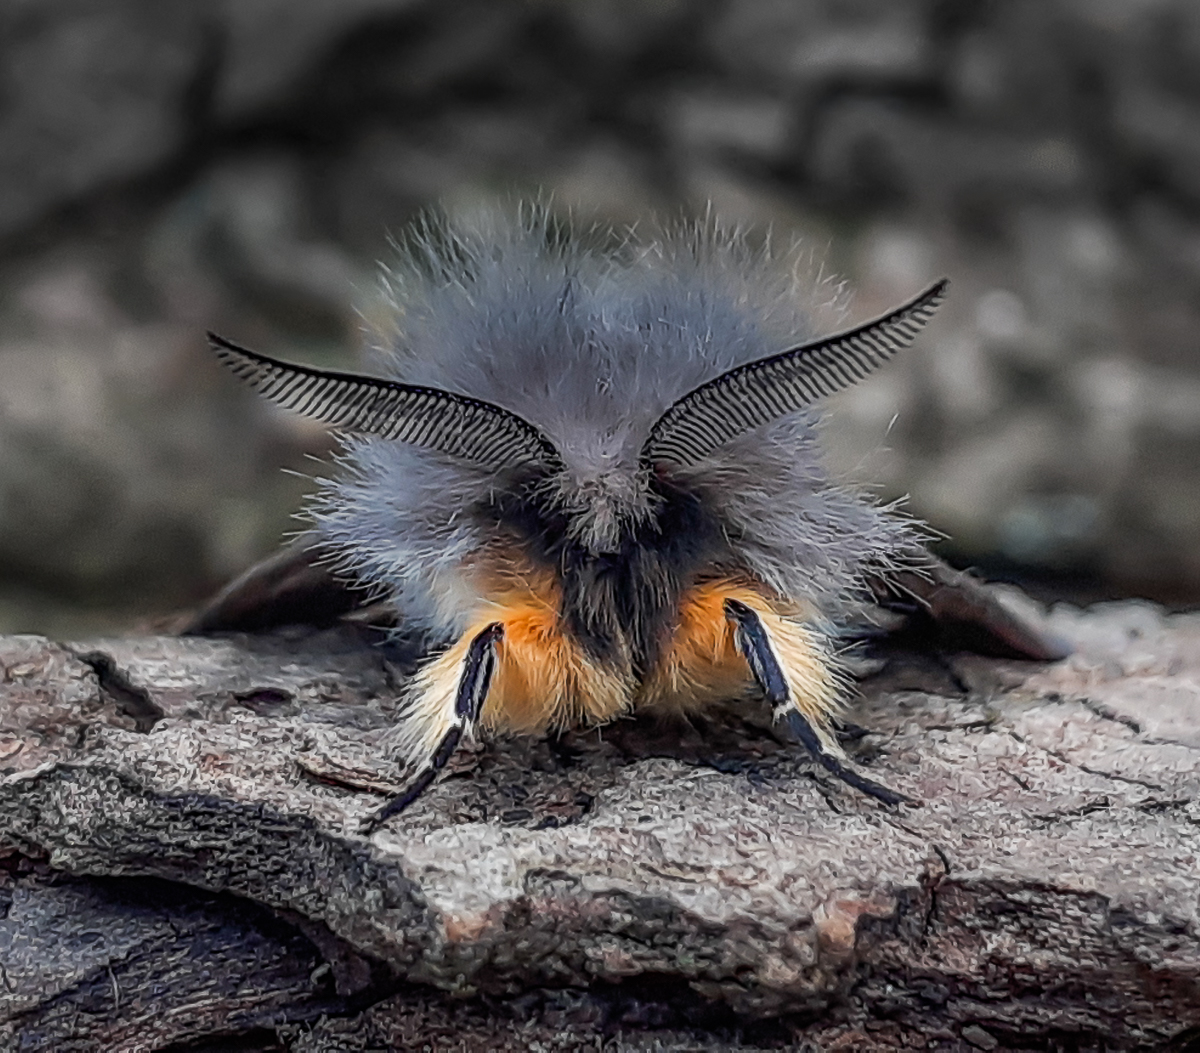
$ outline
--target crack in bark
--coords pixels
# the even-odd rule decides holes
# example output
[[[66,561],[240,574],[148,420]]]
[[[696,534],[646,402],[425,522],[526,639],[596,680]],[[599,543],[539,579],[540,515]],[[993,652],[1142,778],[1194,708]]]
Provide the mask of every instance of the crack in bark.
[[[1186,742],[1171,738],[1146,736],[1144,727],[1135,719],[1125,714],[1120,713],[1103,703],[1084,695],[1065,696],[1058,692],[1051,692],[1043,696],[1047,702],[1064,703],[1075,703],[1101,719],[1126,727],[1140,737],[1140,741],[1147,745],[1169,745],[1200,752],[1200,744]]]
[[[98,680],[101,691],[111,697],[117,704],[121,712],[133,719],[137,732],[149,733],[158,721],[165,717],[164,711],[155,703],[146,689],[134,683],[130,677],[119,668],[111,655],[99,650],[81,653],[65,648],[78,660],[91,668]]]
[[[1072,809],[1067,809],[1049,813],[1041,813],[1030,815],[1031,820],[1039,824],[1044,828],[1055,823],[1077,818],[1082,818],[1097,812],[1115,810],[1115,805],[1111,798],[1104,796]]]
[[[1077,699],[1080,704],[1099,718],[1124,726],[1138,735],[1142,734],[1142,726],[1134,719],[1118,712],[1100,702],[1085,696]]]
[[[121,1005],[121,997],[119,984],[111,964],[107,964],[107,972],[112,985],[113,997],[113,1008],[114,1012],[120,1011]]]
[[[923,731],[943,731],[947,732],[958,731],[974,731],[981,730],[987,732],[995,731],[998,719],[982,719],[965,723],[953,724],[932,724],[923,726]]]
[[[1038,750],[1080,771],[1099,777],[1114,781],[1138,786],[1157,791],[1161,791],[1165,788],[1160,784],[1137,778],[1099,770],[1071,759],[1063,752],[1031,742],[1014,730],[1009,729],[1008,734],[1015,740],[1022,744]]]
[[[1028,792],[1032,790],[1032,783],[1020,775],[1014,772],[1005,770],[1005,773],[1023,790]]]
[[[1056,751],[1048,751],[1053,755],[1087,773],[1112,780],[1161,792],[1164,788],[1161,784],[1133,777],[1124,776],[1116,773],[1102,771],[1080,763],[1071,761],[1064,755]]]
[[[1124,808],[1146,814],[1152,814],[1175,810],[1194,803],[1192,798],[1179,798],[1168,800],[1149,800],[1135,803],[1115,802],[1106,795],[1095,800],[1074,808],[1051,813],[1036,814],[1030,817],[1044,826],[1071,818],[1080,818],[1102,811],[1116,811]],[[1180,818],[1189,825],[1200,827],[1200,819],[1183,814]]]
[[[1149,813],[1153,813],[1170,810],[1193,803],[1193,798],[1177,798],[1177,799],[1157,801],[1153,800],[1142,802],[1134,806],[1137,810]]]
[[[949,876],[951,872],[951,865],[948,854],[941,846],[931,842],[930,849],[937,856],[943,867],[943,872],[939,875],[931,874],[921,882],[928,886],[929,904],[923,920],[921,934],[919,942],[922,947],[927,945],[930,931],[936,918],[938,905],[938,891],[941,885]]]
[[[893,828],[901,831],[911,836],[918,841],[924,840],[924,835],[901,822],[894,813],[890,814],[884,809],[880,808],[878,812],[884,821],[886,823]]]

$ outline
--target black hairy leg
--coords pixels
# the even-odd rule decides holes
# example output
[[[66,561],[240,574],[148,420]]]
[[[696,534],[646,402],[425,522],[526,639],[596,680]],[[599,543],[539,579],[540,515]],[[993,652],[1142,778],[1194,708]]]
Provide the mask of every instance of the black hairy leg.
[[[501,623],[492,623],[474,637],[466,653],[456,693],[452,722],[424,766],[400,794],[393,798],[363,823],[363,833],[371,833],[388,819],[402,812],[428,788],[448,762],[462,740],[476,725],[489,689],[496,663],[496,645],[505,632]]]
[[[785,719],[793,733],[823,767],[843,782],[865,794],[890,805],[911,803],[910,799],[859,774],[824,749],[812,725],[795,705],[783,668],[771,645],[770,638],[757,613],[747,605],[735,599],[727,599],[724,604],[725,614],[734,626],[736,644],[747,663],[756,682],[771,705],[776,719]]]

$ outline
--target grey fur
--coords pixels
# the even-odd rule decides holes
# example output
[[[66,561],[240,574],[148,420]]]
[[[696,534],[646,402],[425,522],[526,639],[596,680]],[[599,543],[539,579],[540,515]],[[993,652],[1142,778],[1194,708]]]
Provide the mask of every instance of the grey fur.
[[[373,347],[378,372],[405,383],[435,387],[496,403],[536,426],[558,449],[564,466],[541,482],[546,504],[561,511],[570,540],[595,555],[612,552],[630,528],[653,521],[658,501],[638,454],[656,419],[676,400],[724,371],[814,338],[807,310],[819,288],[811,278],[803,288],[793,258],[778,260],[711,224],[663,229],[650,236],[567,238],[545,209],[531,207],[515,218],[489,215],[466,231],[429,223],[414,238],[385,282],[391,309]],[[802,411],[739,437],[672,478],[695,495],[719,528],[702,555],[715,571],[750,574],[784,597],[810,604],[835,621],[854,599],[864,574],[911,558],[917,549],[915,528],[905,518],[830,480],[821,464],[814,414]],[[411,623],[446,641],[462,632],[469,612],[454,602],[462,563],[496,535],[495,517],[479,510],[481,496],[511,487],[511,478],[435,451],[377,439],[347,437],[338,472],[324,483],[310,510],[315,524],[361,578],[387,589]]]

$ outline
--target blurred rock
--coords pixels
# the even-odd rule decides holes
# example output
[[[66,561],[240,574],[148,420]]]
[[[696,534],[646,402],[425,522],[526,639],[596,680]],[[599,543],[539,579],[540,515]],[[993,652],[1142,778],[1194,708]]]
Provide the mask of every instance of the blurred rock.
[[[770,77],[780,82],[864,81],[871,83],[918,79],[928,75],[933,42],[920,5],[891,3],[886,0],[855,0],[851,4],[832,0],[800,5],[783,0],[730,0],[712,24],[708,42],[716,60],[744,75],[759,78]]]
[[[28,620],[29,592],[41,592],[57,601],[33,603],[35,620],[64,629],[99,622],[128,624],[142,613],[189,601],[261,551],[264,531],[277,536],[303,490],[294,478],[278,473],[281,462],[299,466],[302,448],[321,449],[326,441],[289,439],[285,427],[252,415],[206,358],[200,333],[174,324],[140,322],[126,314],[102,286],[112,269],[80,253],[40,272],[17,290],[17,304],[0,328],[0,562],[4,592],[26,597],[14,607],[12,595],[0,596],[0,618],[18,625]]]
[[[668,119],[680,149],[701,154],[730,153],[771,160],[780,154],[791,125],[791,108],[781,99],[768,96],[731,98],[727,90],[713,93],[682,93],[673,101]]]
[[[335,5],[318,0],[233,0],[219,5],[223,47],[220,74],[215,90],[214,107],[222,119],[237,119],[264,107],[286,105],[289,93],[321,63],[346,34],[372,18],[399,14],[418,6],[417,0],[343,0]]]
[[[54,1],[0,11],[0,439],[0,627],[48,628],[46,610],[119,602],[125,617],[203,592],[216,576],[275,545],[299,490],[272,467],[324,446],[320,433],[243,399],[202,360],[204,329],[313,361],[353,362],[359,311],[372,314],[373,267],[415,212],[435,204],[453,213],[543,190],[564,208],[624,224],[681,208],[807,240],[855,292],[846,322],[871,316],[944,272],[954,281],[948,306],[910,355],[837,401],[829,432],[837,463],[912,503],[968,562],[998,561],[1024,572],[1085,575],[1094,594],[1142,590],[1179,603],[1200,599],[1200,365],[1195,334],[1200,331],[1200,12],[1190,0],[937,6],[906,0],[550,3],[525,0],[362,0],[336,5],[271,1],[206,4]]]
[[[0,17],[0,238],[77,198],[93,193],[114,181],[135,178],[168,163],[186,145],[188,93],[203,67],[205,38],[201,8],[182,0],[138,0],[99,7],[76,0],[52,0],[46,3],[4,5]]]
[[[367,286],[372,277],[371,269],[357,266],[344,250],[316,233],[311,205],[306,199],[302,175],[285,155],[249,155],[209,169],[204,180],[189,191],[189,219],[175,225],[192,258],[192,269],[218,276],[225,284],[224,297],[267,314],[274,325],[304,336],[322,335],[341,340],[353,335],[352,306],[358,290]]]

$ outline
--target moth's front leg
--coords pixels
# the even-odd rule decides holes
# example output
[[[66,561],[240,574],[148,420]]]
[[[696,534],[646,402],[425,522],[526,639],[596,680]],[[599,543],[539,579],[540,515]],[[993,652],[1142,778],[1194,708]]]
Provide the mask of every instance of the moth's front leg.
[[[726,616],[733,625],[736,646],[747,662],[754,679],[772,706],[775,719],[785,719],[795,735],[825,769],[850,786],[889,805],[897,805],[910,799],[856,773],[831,752],[822,738],[828,739],[828,732],[821,734],[805,716],[793,695],[787,675],[772,643],[771,637],[760,616],[750,606],[735,599],[726,599],[724,605]]]
[[[489,625],[472,638],[463,656],[460,645],[426,668],[420,676],[402,728],[402,751],[417,773],[403,791],[365,821],[364,832],[370,833],[389,818],[402,812],[427,789],[447,763],[462,740],[477,724],[496,666],[496,645],[504,634],[503,625],[497,622]],[[447,690],[446,679],[451,673],[447,665],[458,668],[457,681],[452,691]]]

